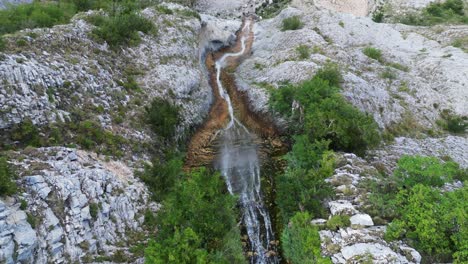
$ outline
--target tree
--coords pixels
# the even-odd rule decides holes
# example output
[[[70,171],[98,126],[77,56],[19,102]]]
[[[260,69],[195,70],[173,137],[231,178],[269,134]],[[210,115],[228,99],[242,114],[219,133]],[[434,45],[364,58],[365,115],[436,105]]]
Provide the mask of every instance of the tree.
[[[297,264],[325,264],[332,263],[329,259],[321,256],[320,243],[320,239],[317,227],[309,223],[312,217],[308,212],[299,212],[292,217],[288,226],[281,234],[282,247],[285,257],[290,263]]]
[[[0,196],[6,196],[15,194],[17,189],[16,190],[16,185],[13,180],[14,176],[14,175],[9,166],[6,158],[4,157],[0,157]]]

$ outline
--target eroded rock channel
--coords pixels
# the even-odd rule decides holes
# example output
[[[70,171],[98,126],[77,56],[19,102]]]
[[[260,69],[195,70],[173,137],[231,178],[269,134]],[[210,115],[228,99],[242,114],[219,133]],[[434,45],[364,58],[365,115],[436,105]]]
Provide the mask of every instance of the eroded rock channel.
[[[279,131],[268,119],[256,113],[250,109],[247,94],[237,89],[234,71],[250,53],[254,38],[253,29],[254,21],[253,17],[245,17],[240,30],[237,33],[237,40],[235,44],[210,53],[206,57],[205,64],[208,71],[210,84],[212,88],[215,100],[210,110],[208,118],[191,139],[189,146],[186,162],[186,169],[203,166],[211,166],[220,171],[226,182],[227,188],[230,193],[239,197],[239,205],[241,209],[241,228],[245,238],[244,249],[251,263],[279,263],[275,234],[274,222],[269,212],[273,206],[270,202],[267,207],[264,196],[262,182],[266,182],[271,185],[271,179],[262,181],[261,172],[262,164],[266,164],[273,155],[284,151],[284,145],[279,138]]]

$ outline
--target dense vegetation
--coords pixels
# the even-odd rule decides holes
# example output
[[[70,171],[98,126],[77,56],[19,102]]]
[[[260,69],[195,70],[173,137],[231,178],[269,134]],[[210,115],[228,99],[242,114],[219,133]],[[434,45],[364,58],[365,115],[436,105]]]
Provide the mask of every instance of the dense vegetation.
[[[297,30],[303,27],[303,23],[300,18],[299,16],[294,16],[286,18],[282,21],[282,31],[293,30]]]
[[[7,33],[12,33],[22,29],[28,28],[51,27],[55,25],[68,23],[73,15],[79,12],[94,9],[105,9],[110,15],[91,18],[90,21],[94,22],[98,28],[93,31],[93,34],[97,39],[105,41],[113,47],[121,45],[130,45],[138,43],[140,39],[138,31],[148,33],[154,30],[154,26],[151,22],[137,14],[138,10],[151,4],[156,1],[149,0],[145,1],[134,1],[126,0],[122,1],[108,0],[101,1],[93,0],[62,0],[51,2],[42,2],[36,1],[30,4],[24,4],[13,6],[5,10],[0,10],[0,36]]]
[[[272,90],[269,103],[272,110],[280,114],[288,120],[293,142],[292,149],[286,156],[287,166],[284,173],[280,173],[276,178],[276,203],[279,209],[279,217],[283,226],[289,223],[282,233],[282,247],[285,257],[293,263],[329,263],[329,259],[320,258],[320,241],[316,227],[311,226],[309,219],[313,217],[326,217],[326,213],[321,203],[325,199],[334,195],[332,186],[324,180],[332,175],[335,165],[335,156],[332,150],[342,150],[363,154],[366,149],[379,144],[380,138],[375,121],[369,116],[361,112],[346,101],[339,93],[339,86],[342,81],[342,76],[337,65],[328,62],[312,79],[298,85],[286,85],[280,89]],[[328,225],[332,228],[348,225],[350,220],[338,217],[330,219]]]
[[[310,214],[306,212],[298,212],[291,219],[290,223],[281,235],[282,246],[285,258],[291,263],[312,264],[329,264],[333,263],[329,259],[321,257],[320,244],[320,239],[317,227],[310,224],[311,218],[312,218]]]
[[[263,18],[267,19],[268,18],[272,18],[279,14],[281,10],[287,6],[291,1],[292,0],[272,0],[274,1],[269,1],[273,3],[269,3],[265,2],[264,3],[261,7],[256,10],[256,13]]]
[[[0,157],[0,196],[7,196],[16,193],[16,185],[13,180],[14,180],[14,174],[9,166],[9,165],[6,158],[1,156]]]
[[[445,23],[450,24],[468,24],[467,2],[462,0],[447,0],[443,2],[433,2],[431,3],[419,13],[415,13],[409,14],[397,19],[398,22],[409,25],[428,26]],[[385,15],[382,11],[375,13],[373,19],[377,22],[382,22]]]
[[[442,162],[433,157],[411,156],[404,156],[399,160],[397,168],[391,177],[386,177],[370,186],[372,194],[369,198],[370,205],[367,211],[372,215],[385,218],[391,221],[386,234],[386,239],[390,240],[401,239],[406,239],[409,244],[419,250],[427,263],[455,261],[460,264],[468,261],[468,247],[466,243],[468,235],[468,228],[466,204],[468,193],[466,186],[461,189],[449,192],[441,192],[438,188],[449,182],[456,180],[467,181],[468,177],[467,171],[459,168],[458,164],[450,161]]]
[[[146,107],[146,118],[147,122],[155,133],[165,138],[169,138],[173,136],[176,130],[176,125],[180,122],[179,108],[170,103],[165,100],[158,98],[154,98],[150,105],[151,106]]]
[[[240,232],[236,224],[237,214],[236,206],[237,198],[226,192],[225,184],[219,174],[214,174],[205,169],[199,169],[186,175],[176,183],[172,191],[166,197],[163,202],[163,206],[157,217],[158,229],[158,236],[150,243],[145,252],[146,263],[244,263],[245,259],[242,252]]]
[[[292,126],[293,133],[307,135],[311,142],[325,140],[329,140],[331,149],[363,154],[366,149],[377,146],[380,142],[380,138],[377,125],[371,116],[361,112],[346,101],[339,92],[339,83],[341,79],[338,69],[332,65],[327,65],[313,78],[305,82],[298,86],[288,85],[279,89],[271,91],[270,104],[273,110],[288,118]],[[293,101],[299,104],[294,110],[293,108]]]

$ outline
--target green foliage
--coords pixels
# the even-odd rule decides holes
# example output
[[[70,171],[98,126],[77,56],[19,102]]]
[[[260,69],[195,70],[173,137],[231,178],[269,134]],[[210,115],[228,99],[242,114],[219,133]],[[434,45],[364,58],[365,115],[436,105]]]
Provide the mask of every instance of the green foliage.
[[[272,18],[278,15],[282,9],[286,7],[289,2],[290,4],[291,0],[273,0],[272,3],[268,3],[267,5],[266,1],[261,7],[256,9],[256,13],[263,18],[268,19],[268,18]]]
[[[93,219],[97,219],[97,218],[99,211],[99,205],[96,203],[93,203],[89,204],[89,206],[90,214]]]
[[[2,39],[4,38],[0,36],[0,52],[4,51],[6,47],[6,44],[4,39]]]
[[[340,84],[343,80],[343,78],[340,70],[338,64],[330,62],[327,62],[323,67],[318,70],[315,76],[317,78],[328,81],[330,86],[339,87]]]
[[[26,219],[29,224],[30,224],[33,229],[35,229],[38,223],[38,219],[33,215],[32,214],[27,212],[26,214],[27,218]]]
[[[7,196],[15,194],[17,190],[15,182],[13,181],[15,177],[8,163],[6,158],[0,156],[0,196]]]
[[[178,182],[172,191],[163,202],[163,208],[158,215],[158,228],[159,232],[156,240],[151,242],[145,253],[147,263],[242,263],[243,258],[241,246],[232,246],[240,241],[240,233],[236,223],[237,212],[236,207],[236,197],[227,194],[225,190],[225,184],[219,175],[209,173],[205,168],[191,172],[185,179]]]
[[[114,16],[104,18],[103,21],[100,21],[101,24],[97,28],[93,30],[93,35],[97,37],[100,40],[105,41],[109,45],[114,48],[119,46],[126,45],[130,46],[139,44],[141,40],[138,32],[148,33],[155,29],[153,23],[147,19],[133,12],[129,13],[120,13]]]
[[[468,236],[468,214],[466,208],[466,201],[468,197],[468,190],[466,186],[464,188],[441,194],[439,191],[428,186],[417,184],[412,189],[400,191],[396,198],[399,218],[394,220],[388,227],[385,238],[391,240],[407,238],[410,244],[424,253],[425,260],[432,263],[437,262],[451,262],[452,256],[462,263],[468,260],[465,253],[467,249],[466,239]]]
[[[370,205],[366,208],[366,212],[374,216],[378,216],[382,218],[390,220],[398,216],[398,206],[396,202],[396,195],[400,190],[409,189],[418,184],[430,187],[439,187],[444,185],[444,183],[454,180],[464,181],[468,180],[468,174],[466,170],[461,169],[457,163],[451,161],[443,162],[434,157],[412,156],[403,156],[398,162],[397,167],[394,171],[393,175],[389,177],[385,177],[377,182],[368,180],[366,188],[372,193],[369,197],[368,201]]]
[[[331,263],[330,259],[321,257],[320,244],[320,239],[317,227],[310,224],[311,216],[308,212],[304,212],[302,213],[297,213],[292,217],[289,225],[281,234],[282,247],[284,256],[289,263],[319,264],[326,264]]]
[[[410,14],[400,19],[399,22],[410,25],[430,26],[431,25],[446,23],[453,24],[468,24],[468,16],[466,12],[466,1],[460,0],[447,0],[444,2],[434,2],[429,4],[421,13],[417,14]]]
[[[175,155],[171,157],[168,157],[166,162],[161,162],[157,160],[153,161],[153,166],[147,166],[144,173],[140,177],[142,180],[149,188],[152,193],[152,196],[155,201],[160,202],[170,193],[172,192],[177,183],[182,179],[183,173],[182,169],[183,165],[182,157]]]
[[[290,17],[283,19],[282,24],[282,31],[293,30],[297,30],[302,28],[303,27],[303,23],[300,18],[299,16],[294,16]]]
[[[328,229],[337,231],[340,228],[351,226],[350,217],[346,215],[334,215],[327,221],[326,225]]]
[[[381,78],[386,79],[393,80],[397,78],[397,76],[395,72],[389,68],[386,68],[380,75]]]
[[[436,123],[444,129],[452,133],[459,134],[461,134],[466,133],[468,126],[468,117],[466,116],[460,116],[453,114],[449,111],[446,110],[441,113],[441,118],[443,118]]]
[[[320,201],[326,198],[333,196],[333,191],[331,186],[324,180],[333,174],[335,160],[333,153],[328,150],[328,142],[324,141],[319,141],[312,143],[308,140],[307,136],[302,135],[295,138],[296,142],[293,147],[293,150],[287,155],[288,167],[285,173],[279,175],[276,181],[277,196],[276,200],[284,223],[296,212],[306,210],[313,213],[318,216],[324,216],[325,213]]]
[[[407,188],[415,186],[417,184],[421,184],[425,186],[432,186],[441,187],[446,182],[452,181],[454,179],[460,179],[467,180],[466,172],[462,171],[457,163],[453,162],[440,162],[436,157],[410,156],[403,156],[398,162],[398,168],[394,171],[394,175],[397,185],[401,188]]]
[[[180,231],[176,229],[173,236],[158,242],[151,240],[145,252],[145,263],[150,264],[162,264],[171,263],[176,264],[203,263],[207,263],[208,253],[205,249],[202,248],[202,242],[198,235],[189,227]]]
[[[50,27],[59,24],[67,23],[76,11],[76,10],[73,4],[65,3],[63,1],[59,3],[47,2],[45,3],[36,1],[30,4],[26,4],[16,5],[4,10],[0,10],[0,35],[10,33],[27,28]]]
[[[14,126],[12,133],[12,138],[14,141],[18,141],[27,146],[39,147],[42,143],[39,134],[39,129],[34,125],[30,119],[26,119],[21,123],[19,124]]]
[[[380,136],[378,132],[378,127],[372,117],[359,111],[359,110],[347,102],[339,92],[339,88],[329,84],[339,84],[341,77],[336,65],[328,64],[319,71],[317,76],[297,86],[286,85],[286,87],[272,91],[269,104],[272,109],[289,118],[292,128],[296,133],[307,134],[312,142],[314,141],[329,140],[331,149],[363,154],[366,149],[374,147],[378,145],[380,141]],[[292,112],[292,105],[295,100],[301,106]],[[323,81],[322,77],[328,79]]]
[[[307,46],[305,45],[301,45],[297,47],[296,50],[298,54],[300,59],[304,60],[309,58],[310,56],[310,48]]]
[[[175,106],[168,102],[160,98],[156,98],[152,101],[150,106],[146,107],[146,121],[151,127],[154,132],[159,135],[166,139],[174,136],[176,125],[180,122],[179,107]]]
[[[382,54],[381,50],[378,49],[373,47],[367,47],[362,50],[364,54],[370,58],[374,59],[380,62],[383,62]]]
[[[372,14],[372,20],[377,23],[379,23],[383,22],[384,14],[381,10],[378,11]]]
[[[20,209],[24,211],[25,210],[27,209],[28,204],[26,200],[21,200],[20,203]]]

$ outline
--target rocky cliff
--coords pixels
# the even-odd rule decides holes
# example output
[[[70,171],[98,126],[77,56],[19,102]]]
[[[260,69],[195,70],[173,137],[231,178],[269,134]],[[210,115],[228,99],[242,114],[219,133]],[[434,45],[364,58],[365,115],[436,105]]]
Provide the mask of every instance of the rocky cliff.
[[[222,1],[200,0],[195,6],[201,16],[186,7],[175,4],[161,4],[165,8],[152,7],[142,10],[141,14],[157,26],[157,33],[140,34],[142,41],[136,46],[115,49],[94,39],[90,17],[102,11],[91,11],[76,15],[69,24],[49,28],[29,29],[5,36],[6,48],[0,55],[0,139],[18,148],[5,153],[16,172],[19,191],[17,195],[0,199],[0,263],[62,263],[111,261],[115,262],[142,263],[142,251],[134,247],[146,240],[149,231],[145,227],[145,214],[156,213],[160,205],[150,202],[148,188],[134,175],[150,158],[150,151],[162,152],[164,143],[141,121],[146,105],[157,96],[181,107],[182,121],[177,129],[179,138],[204,121],[214,97],[208,83],[204,59],[207,49],[215,49],[232,43],[240,23],[238,18],[274,1]],[[335,231],[326,229],[320,232],[323,254],[331,257],[334,263],[347,263],[367,258],[376,263],[419,263],[422,257],[419,253],[401,242],[390,244],[383,240],[385,225],[374,221],[363,209],[366,190],[360,189],[359,182],[371,177],[376,168],[392,171],[399,157],[406,154],[432,155],[443,159],[448,157],[468,168],[468,139],[466,134],[451,135],[437,124],[447,113],[463,116],[468,115],[468,55],[463,49],[452,46],[454,40],[468,37],[467,25],[422,27],[372,22],[372,13],[384,6],[392,6],[393,14],[400,14],[403,9],[419,10],[432,1],[367,1],[295,0],[272,19],[259,19],[254,26],[254,39],[251,54],[236,70],[237,87],[247,94],[252,111],[262,115],[268,113],[268,90],[280,88],[285,82],[299,83],[310,78],[321,67],[329,62],[338,64],[344,75],[342,94],[355,106],[373,116],[383,133],[389,133],[392,138],[378,149],[368,153],[364,160],[352,154],[340,154],[342,163],[329,180],[335,187],[338,197],[326,203],[331,215],[345,214],[351,217],[352,226]],[[96,154],[95,150],[84,150],[74,144],[36,148],[23,146],[12,139],[11,132],[25,122],[30,122],[42,132],[58,124],[73,123],[76,116],[98,122],[101,127],[113,135],[125,138],[118,155],[114,153]],[[304,24],[300,30],[281,31],[283,19],[297,15]],[[382,50],[382,60],[368,58],[363,51],[367,46]],[[296,49],[304,45],[311,51],[307,57],[300,57]],[[281,119],[275,119],[279,126],[285,125]],[[317,225],[327,220],[315,219]]]

